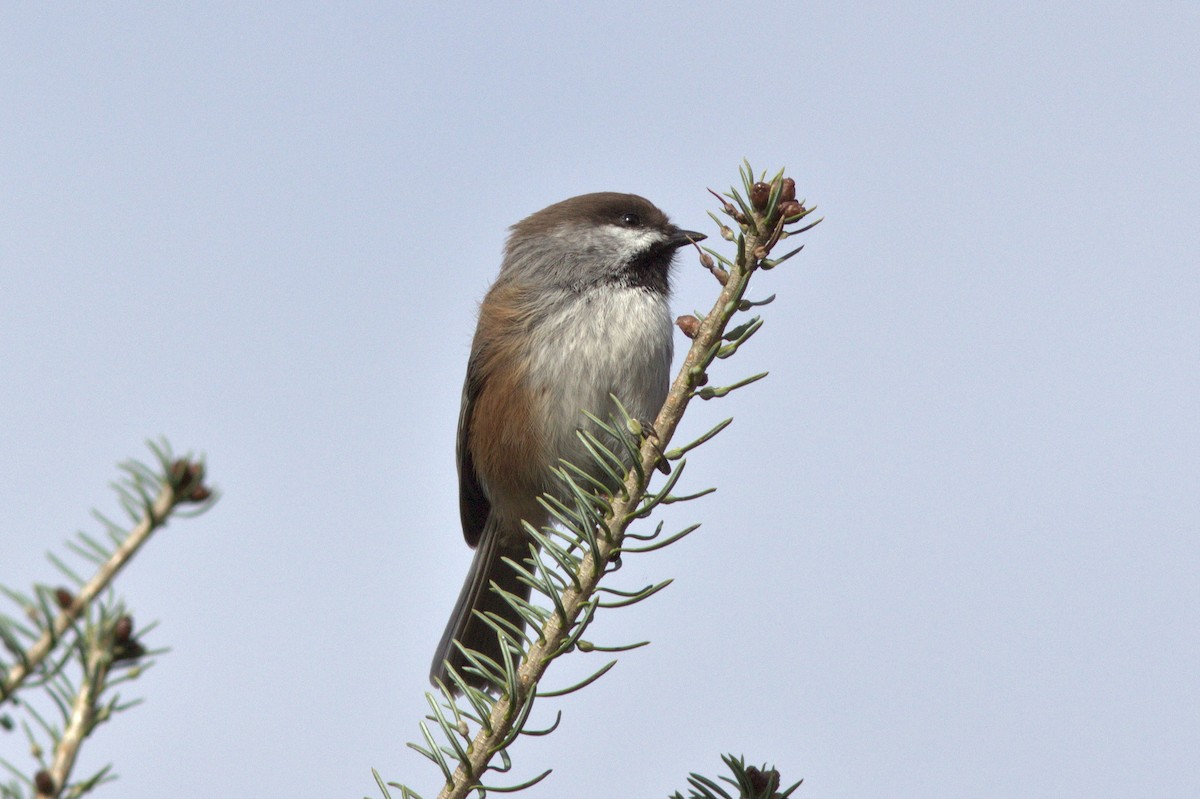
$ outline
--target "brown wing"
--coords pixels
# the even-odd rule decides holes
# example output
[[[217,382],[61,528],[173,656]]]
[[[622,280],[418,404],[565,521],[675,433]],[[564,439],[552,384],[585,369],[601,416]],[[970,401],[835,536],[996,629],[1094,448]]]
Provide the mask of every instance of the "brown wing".
[[[491,509],[491,505],[484,492],[474,465],[469,446],[470,428],[475,401],[482,389],[485,380],[474,354],[469,361],[467,373],[464,384],[458,425],[456,446],[459,487],[460,516],[464,538],[471,548],[476,547],[480,540]]]

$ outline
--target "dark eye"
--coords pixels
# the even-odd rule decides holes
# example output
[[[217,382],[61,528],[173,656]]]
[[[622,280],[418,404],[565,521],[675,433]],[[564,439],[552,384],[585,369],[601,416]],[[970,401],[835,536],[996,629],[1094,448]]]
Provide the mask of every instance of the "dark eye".
[[[639,215],[635,213],[630,212],[624,214],[621,218],[621,224],[628,227],[635,227],[641,225],[641,220]]]

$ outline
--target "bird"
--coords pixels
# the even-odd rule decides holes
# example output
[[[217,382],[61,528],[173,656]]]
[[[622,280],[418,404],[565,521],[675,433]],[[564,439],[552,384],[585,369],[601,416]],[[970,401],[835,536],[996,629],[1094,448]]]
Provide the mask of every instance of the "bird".
[[[520,562],[528,556],[530,541],[521,522],[540,528],[551,521],[537,499],[544,494],[559,496],[552,470],[564,459],[603,481],[576,432],[589,426],[584,411],[605,420],[615,413],[614,395],[633,419],[654,420],[666,398],[673,351],[673,328],[669,304],[672,264],[678,249],[706,238],[702,233],[678,228],[655,204],[636,194],[601,192],[572,197],[539,210],[511,227],[499,273],[480,305],[462,393],[456,444],[460,518],[463,536],[476,553],[435,654],[430,680],[454,690],[448,669],[453,668],[472,687],[488,690],[488,681],[463,669],[468,664],[458,644],[502,664],[501,644],[495,632],[478,614],[494,614],[520,630],[525,621],[491,586],[527,600],[531,590],[504,559]]]

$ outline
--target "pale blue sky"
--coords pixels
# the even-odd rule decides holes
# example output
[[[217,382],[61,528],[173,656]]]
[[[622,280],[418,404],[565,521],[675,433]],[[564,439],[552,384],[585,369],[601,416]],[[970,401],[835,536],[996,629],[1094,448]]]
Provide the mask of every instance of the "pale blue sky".
[[[805,797],[1191,797],[1200,781],[1200,320],[1200,146],[1200,7],[1190,3],[873,6],[584,4],[579,8],[454,4],[4,4],[0,19],[0,581],[54,580],[41,553],[115,504],[105,484],[150,435],[205,451],[224,500],[207,518],[171,525],[134,564],[120,587],[140,618],[163,621],[152,641],[174,648],[136,687],[148,702],[99,733],[86,762],[115,761],[122,780],[101,796],[374,796],[370,767],[436,795],[437,772],[403,745],[418,736],[427,666],[469,558],[458,529],[452,439],[475,306],[496,270],[507,226],[550,202],[596,189],[640,192],[687,226],[710,231],[708,187],[729,186],[743,155],[764,169],[784,165],[827,218],[800,257],[761,279],[757,294],[778,293],[752,346],[713,375],[720,382],[770,368],[771,378],[722,402],[696,406],[683,429],[693,433],[732,413],[734,426],[690,461],[690,487],[721,490],[669,517],[705,527],[670,551],[626,562],[618,586],[677,578],[665,594],[600,622],[598,641],[653,640],[584,694],[564,699],[561,731],[514,748],[518,774],[556,773],[528,796],[662,796],[683,787],[687,771],[718,772],[723,751],[777,764]],[[710,302],[713,281],[686,257],[675,274],[679,313]],[[0,734],[0,756],[27,758],[19,737]]]

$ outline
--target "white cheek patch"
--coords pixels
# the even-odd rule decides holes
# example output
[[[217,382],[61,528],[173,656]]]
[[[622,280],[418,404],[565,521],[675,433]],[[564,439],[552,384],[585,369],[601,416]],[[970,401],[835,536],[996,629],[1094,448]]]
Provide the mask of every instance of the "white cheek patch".
[[[665,243],[668,238],[662,232],[654,229],[625,227],[613,224],[608,224],[588,229],[573,231],[573,237],[581,244],[590,249],[597,249],[612,255],[612,260],[625,263],[646,252],[655,245]]]
[[[630,228],[613,225],[605,225],[602,230],[617,244],[615,248],[620,252],[623,258],[630,260],[636,256],[649,250],[653,245],[665,242],[667,238],[660,231],[643,228]]]

